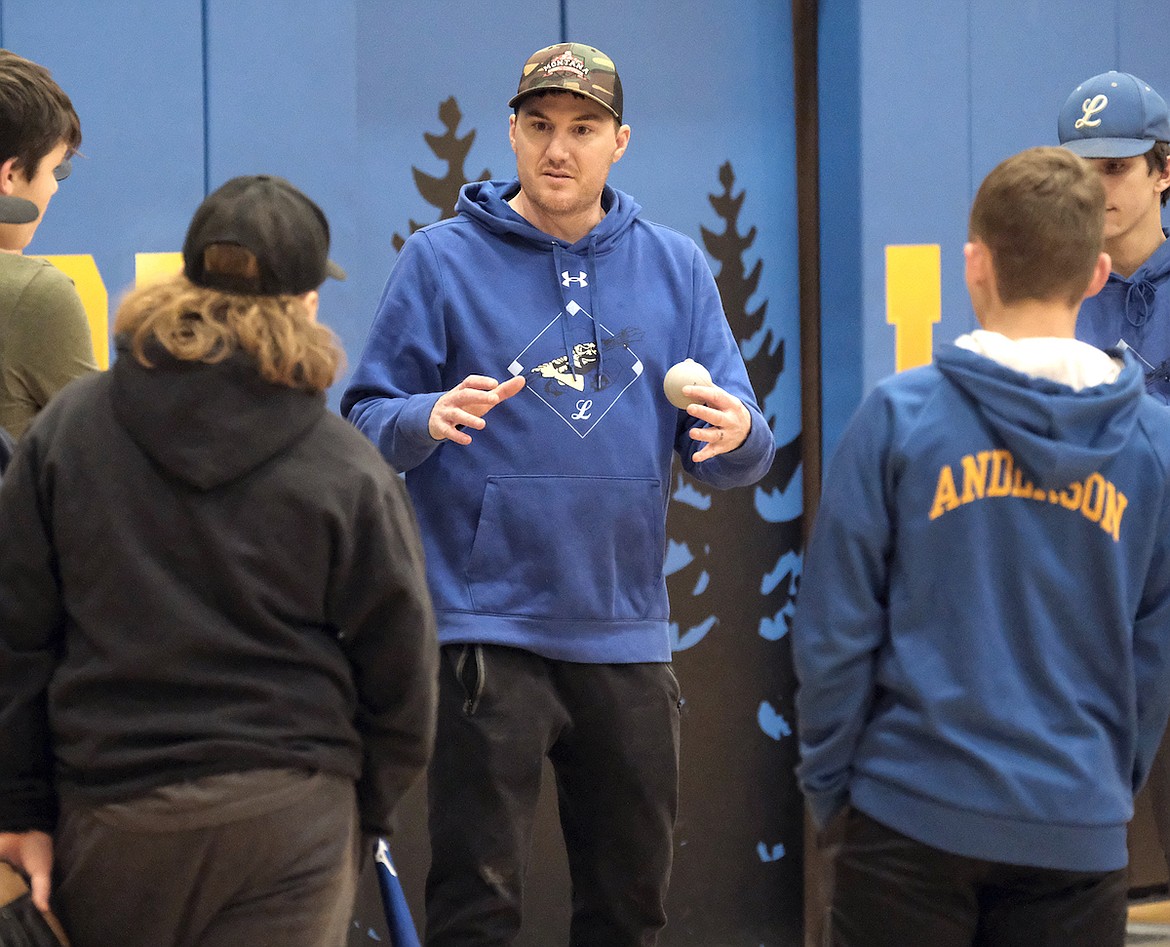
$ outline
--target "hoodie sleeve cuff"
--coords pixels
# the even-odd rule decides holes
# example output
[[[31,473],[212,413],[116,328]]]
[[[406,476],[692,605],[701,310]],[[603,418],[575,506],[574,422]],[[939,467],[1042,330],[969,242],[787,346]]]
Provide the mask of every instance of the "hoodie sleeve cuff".
[[[405,400],[391,430],[385,432],[390,435],[381,445],[384,454],[398,471],[404,472],[412,469],[425,461],[442,442],[432,438],[429,432],[429,419],[434,406],[442,393],[414,394]]]
[[[415,395],[408,398],[401,414],[400,420],[401,432],[405,440],[413,446],[434,445],[438,443],[429,433],[429,419],[435,405],[443,393],[439,392]]]
[[[720,455],[700,464],[691,464],[687,470],[698,479],[718,488],[738,487],[756,483],[767,474],[775,455],[774,435],[765,419],[755,411],[751,411],[752,426],[745,441],[736,449]]]

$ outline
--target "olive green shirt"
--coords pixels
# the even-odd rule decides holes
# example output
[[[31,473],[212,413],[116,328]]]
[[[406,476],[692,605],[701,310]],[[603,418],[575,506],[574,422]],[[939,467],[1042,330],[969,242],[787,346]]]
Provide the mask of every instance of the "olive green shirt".
[[[15,438],[21,437],[36,414],[59,389],[78,376],[97,370],[88,320],[72,280],[46,260],[0,252],[0,425]]]

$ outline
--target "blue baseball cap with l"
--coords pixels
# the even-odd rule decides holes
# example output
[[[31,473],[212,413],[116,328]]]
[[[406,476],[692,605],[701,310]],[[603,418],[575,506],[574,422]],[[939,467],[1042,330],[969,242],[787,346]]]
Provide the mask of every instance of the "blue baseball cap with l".
[[[1127,158],[1145,154],[1159,141],[1170,142],[1170,117],[1165,100],[1145,82],[1132,74],[1110,71],[1085,80],[1071,93],[1059,114],[1058,133],[1060,143],[1079,156],[1087,158]]]

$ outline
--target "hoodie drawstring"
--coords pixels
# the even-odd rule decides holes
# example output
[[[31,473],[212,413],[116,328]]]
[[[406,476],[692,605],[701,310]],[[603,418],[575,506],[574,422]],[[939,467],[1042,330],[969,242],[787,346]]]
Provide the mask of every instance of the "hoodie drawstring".
[[[1142,278],[1130,283],[1126,291],[1125,308],[1126,318],[1130,325],[1139,328],[1145,325],[1152,313],[1157,287],[1150,280]]]
[[[562,245],[554,240],[552,245],[555,279],[560,287],[563,305],[560,320],[561,324],[563,345],[569,369],[575,382],[577,377],[576,362],[569,338],[567,323],[571,314],[569,305],[572,301],[569,297],[570,281],[565,278],[567,271],[562,271]],[[595,371],[594,390],[600,390],[604,385],[604,359],[599,327],[599,314],[597,310],[598,294],[594,292],[596,286],[586,283],[590,287],[588,312],[591,318],[596,370]],[[597,241],[596,235],[591,235],[588,246],[589,270],[588,279],[595,283],[597,271],[595,246]]]
[[[559,320],[561,325],[563,346],[569,369],[575,382],[577,376],[575,363],[569,341],[567,327],[568,314],[567,305],[569,301],[564,286],[565,281],[562,277],[562,268],[561,245],[554,240],[552,244],[555,280],[562,287],[561,294],[563,304]]]
[[[591,235],[588,247],[589,267],[590,278],[595,285],[591,289],[591,312],[594,342],[597,355],[597,366],[594,389],[599,391],[603,387],[604,373],[604,365],[603,348],[599,332],[600,313],[598,304],[599,290],[597,283],[597,272],[595,248],[596,244],[596,235]]]

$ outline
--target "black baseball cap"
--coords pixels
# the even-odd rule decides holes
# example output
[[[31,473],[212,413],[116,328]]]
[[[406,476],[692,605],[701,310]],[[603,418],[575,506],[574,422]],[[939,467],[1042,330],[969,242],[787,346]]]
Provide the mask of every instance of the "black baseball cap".
[[[328,276],[343,281],[347,274],[328,257],[330,238],[328,222],[320,207],[284,178],[268,175],[234,177],[208,196],[194,213],[183,247],[184,273],[191,282],[214,290],[251,295],[299,295],[318,288]],[[205,270],[204,251],[216,244],[235,244],[251,252],[259,263],[259,279]]]

